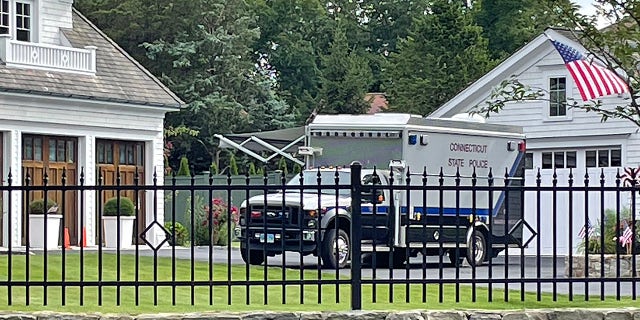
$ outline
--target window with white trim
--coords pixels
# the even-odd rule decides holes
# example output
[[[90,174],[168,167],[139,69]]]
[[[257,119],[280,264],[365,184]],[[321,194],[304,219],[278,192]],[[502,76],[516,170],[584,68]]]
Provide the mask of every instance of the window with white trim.
[[[621,148],[602,148],[594,150],[585,150],[586,167],[618,167],[622,166],[621,152]]]
[[[34,2],[31,0],[0,0],[0,34],[10,34],[12,39],[23,41],[32,41],[34,33],[35,18],[34,11]]]
[[[565,77],[557,77],[549,79],[549,114],[548,114],[550,118],[557,117],[567,117],[567,106],[566,102],[567,92],[567,83]]]
[[[9,24],[10,26],[9,19],[10,18],[9,11],[9,0],[0,0],[0,34],[8,34],[9,32]]]
[[[577,164],[577,151],[555,151],[553,152],[542,152],[542,169],[548,169],[559,168],[557,169],[566,168],[576,168]]]

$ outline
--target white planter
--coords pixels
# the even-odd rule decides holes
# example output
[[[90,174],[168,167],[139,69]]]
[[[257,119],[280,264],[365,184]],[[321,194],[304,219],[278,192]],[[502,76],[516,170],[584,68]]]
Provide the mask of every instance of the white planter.
[[[29,247],[34,248],[43,249],[45,243],[44,234],[45,236],[44,228],[45,214],[29,214]],[[62,215],[58,214],[47,214],[47,249],[58,249],[59,247],[60,227]]]
[[[104,239],[105,247],[110,248],[117,248],[118,239],[117,238],[117,234],[118,216],[103,216],[104,232]],[[135,217],[133,216],[119,216],[120,222],[120,248],[128,248],[132,246],[133,240],[133,229]]]

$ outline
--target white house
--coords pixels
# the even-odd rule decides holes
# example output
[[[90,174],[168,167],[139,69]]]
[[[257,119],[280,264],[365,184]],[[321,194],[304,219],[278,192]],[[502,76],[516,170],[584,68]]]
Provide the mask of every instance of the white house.
[[[26,174],[31,176],[33,184],[42,184],[42,168],[48,172],[49,184],[60,184],[61,170],[66,169],[68,185],[80,184],[80,173],[84,171],[84,185],[96,185],[98,172],[103,172],[105,185],[115,183],[114,173],[118,167],[123,177],[122,183],[132,183],[135,172],[140,172],[140,184],[151,184],[154,171],[158,173],[158,183],[163,184],[163,121],[166,112],[178,110],[183,104],[179,98],[72,7],[73,0],[0,0],[0,173],[6,186],[9,171],[13,177],[12,185],[22,185]],[[66,192],[66,204],[62,211],[66,218],[65,226],[69,229],[72,245],[79,242],[84,228],[89,246],[95,243],[100,224],[96,192],[85,191],[82,196],[77,192]],[[6,247],[10,242],[13,247],[24,245],[24,192],[12,192],[11,203],[5,190],[2,201],[3,213],[1,223],[2,245]],[[141,228],[153,221],[152,208],[157,207],[159,221],[163,218],[163,196],[158,196],[156,206],[150,193],[141,193],[137,205],[144,217]],[[157,241],[162,234],[149,234],[150,241]],[[52,196],[60,203],[63,195],[57,193]]]
[[[446,118],[470,111],[473,107],[486,101],[492,89],[502,81],[514,76],[524,84],[545,89],[548,99],[508,104],[500,113],[491,115],[486,121],[492,123],[522,125],[527,140],[526,171],[526,185],[536,186],[536,176],[539,168],[543,186],[552,186],[554,168],[557,174],[557,186],[567,186],[569,173],[573,172],[573,186],[584,186],[585,174],[590,175],[589,186],[600,186],[601,175],[604,171],[606,186],[615,186],[616,172],[619,168],[640,166],[640,135],[636,126],[629,121],[613,119],[603,122],[598,114],[570,108],[559,103],[569,97],[581,102],[579,92],[561,57],[545,34],[541,34],[488,73],[461,92],[434,112],[429,117]],[[540,204],[540,223],[538,227],[536,192],[528,192],[525,196],[525,214],[527,222],[539,233],[541,254],[552,254],[554,246],[558,248],[557,254],[567,254],[571,237],[574,253],[580,240],[578,233],[585,221],[584,214],[586,209],[591,223],[595,225],[601,215],[601,208],[616,209],[616,193],[607,192],[602,200],[600,192],[590,192],[585,199],[585,192],[574,192],[571,211],[569,205],[569,192],[557,192],[555,216],[553,198],[550,192],[542,192]],[[544,32],[551,38],[587,52],[567,30],[548,29]],[[606,106],[625,105],[625,96],[615,95],[601,99]],[[620,207],[629,207],[629,194],[621,194]],[[527,253],[538,253],[537,241],[533,240],[527,249]],[[569,214],[573,220],[572,229],[569,233]]]

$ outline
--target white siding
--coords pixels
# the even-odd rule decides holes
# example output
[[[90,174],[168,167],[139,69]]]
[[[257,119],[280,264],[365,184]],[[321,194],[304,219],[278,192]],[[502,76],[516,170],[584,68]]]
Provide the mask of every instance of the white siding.
[[[72,28],[72,0],[40,0],[38,8],[39,28],[39,42],[47,44],[61,45],[59,28]]]
[[[534,154],[534,168],[540,166],[541,152],[550,150],[569,151],[577,151],[577,167],[573,170],[574,186],[584,186],[585,165],[584,150],[595,147],[620,146],[622,150],[622,167],[640,167],[640,134],[637,127],[628,120],[612,119],[603,122],[598,114],[577,109],[568,109],[566,119],[549,119],[548,114],[548,100],[533,101],[507,104],[500,113],[491,115],[486,122],[522,126],[527,140],[527,149]],[[525,195],[525,219],[538,233],[538,238],[533,241],[525,251],[529,254],[541,253],[547,255],[552,253],[555,245],[557,254],[566,254],[571,250],[576,251],[579,241],[577,235],[584,222],[585,211],[594,225],[599,220],[601,209],[613,209],[617,206],[615,193],[605,194],[603,203],[599,192],[590,193],[586,202],[584,192],[575,192],[571,206],[574,215],[571,233],[567,233],[569,221],[569,201],[567,192],[559,192],[556,196],[554,209],[552,193],[548,192],[541,195],[540,208],[537,207],[537,196],[534,191]],[[459,112],[467,112],[477,104],[482,104],[488,97],[491,83],[497,84],[513,75],[521,82],[535,88],[549,89],[549,78],[554,77],[565,77],[567,81],[567,96],[582,104],[579,92],[571,76],[558,53],[548,41],[542,42],[536,39],[535,44],[514,55],[518,59],[509,61],[510,65],[507,69],[497,68],[486,76],[481,83],[476,83],[443,107],[437,114],[446,117]],[[629,104],[622,97],[614,96],[601,98],[606,108]],[[589,168],[590,186],[600,186],[600,168]],[[615,186],[616,168],[605,168],[606,186]],[[542,170],[542,186],[552,186],[553,169]],[[558,169],[558,186],[567,186],[569,169]],[[535,186],[537,170],[527,170],[526,185]],[[629,207],[629,195],[621,194],[620,207]],[[541,213],[541,224],[537,225],[537,213]],[[571,238],[573,249],[568,245]],[[539,239],[541,248],[536,248]],[[554,225],[557,233],[553,235]],[[569,39],[562,40],[570,44]],[[521,53],[528,52],[527,56]]]
[[[100,138],[122,140],[141,141],[145,142],[145,184],[152,184],[154,169],[158,174],[158,184],[163,184],[163,123],[165,110],[152,108],[66,99],[42,98],[25,95],[6,95],[0,102],[0,131],[4,132],[5,144],[4,172],[8,173],[10,169],[14,179],[13,185],[22,185],[21,148],[21,136],[25,133],[78,137],[78,181],[80,172],[84,167],[85,185],[96,185],[95,140]],[[100,224],[95,221],[95,193],[85,191],[84,208],[79,208],[78,213],[84,213],[88,244],[93,245],[96,229]],[[15,192],[10,205],[3,207],[12,209],[12,231],[13,245],[19,245],[20,233],[21,192]],[[153,193],[148,192],[146,197],[147,223],[153,220],[153,210],[157,207],[158,220],[162,224],[164,219],[162,194],[158,194],[157,205],[153,203]],[[161,233],[155,232],[151,238],[161,242]],[[5,212],[5,219],[9,212]]]

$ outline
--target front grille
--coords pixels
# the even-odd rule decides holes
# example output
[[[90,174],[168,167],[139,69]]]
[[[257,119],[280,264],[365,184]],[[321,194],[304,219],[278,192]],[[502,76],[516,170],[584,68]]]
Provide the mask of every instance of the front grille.
[[[300,207],[282,206],[267,206],[265,210],[265,206],[259,205],[255,206],[251,206],[248,214],[250,223],[253,224],[262,224],[266,221],[266,225],[282,226],[283,224],[286,226],[299,226],[300,216]],[[261,216],[258,218],[253,218],[250,212],[260,212]]]

